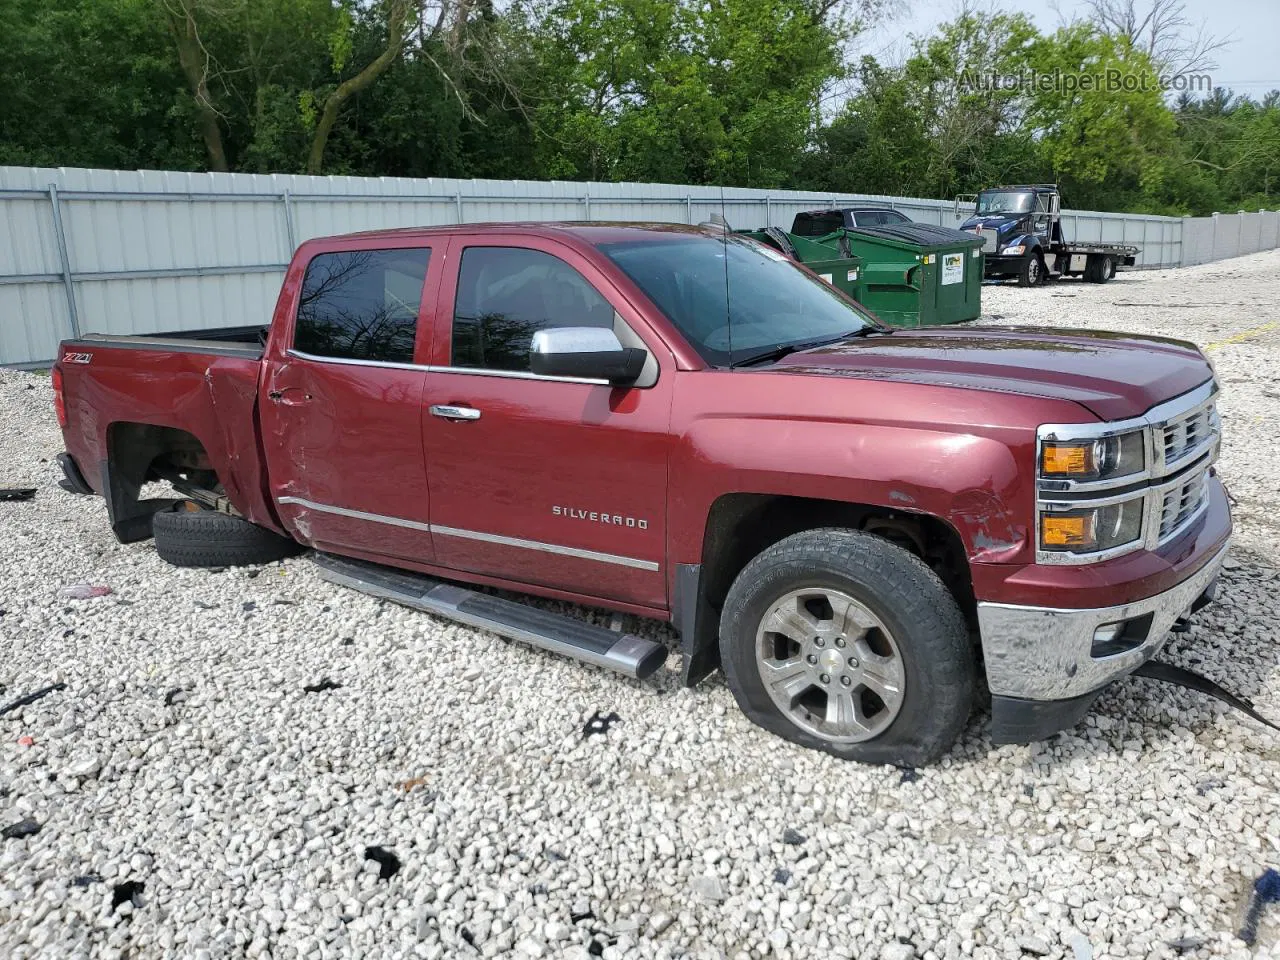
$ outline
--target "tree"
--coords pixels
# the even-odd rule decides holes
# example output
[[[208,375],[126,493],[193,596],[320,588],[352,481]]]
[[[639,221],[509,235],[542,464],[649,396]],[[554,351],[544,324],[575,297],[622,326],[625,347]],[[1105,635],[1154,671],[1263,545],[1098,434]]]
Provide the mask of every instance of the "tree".
[[[546,81],[536,120],[544,135],[540,160],[548,175],[605,179],[634,179],[778,185],[793,171],[811,128],[822,88],[840,74],[839,44],[846,25],[843,4],[815,4],[807,0],[719,0],[706,4],[682,0],[556,0],[537,16],[533,31]]]
[[[352,98],[372,85],[387,69],[399,54],[405,37],[409,11],[409,0],[384,0],[382,5],[387,29],[386,43],[381,52],[354,75],[343,81],[325,98],[323,108],[313,136],[306,167],[307,173],[316,174],[321,172],[327,143],[342,107]],[[340,71],[343,65],[340,59],[335,57],[335,70]],[[443,6],[439,23],[444,19]]]
[[[1042,153],[1056,175],[1075,195],[1071,203],[1090,202],[1097,208],[1105,206],[1109,184],[1123,184],[1122,192],[1152,193],[1165,175],[1174,147],[1175,122],[1155,78],[1155,68],[1147,54],[1134,49],[1126,39],[1104,34],[1091,25],[1077,22],[1037,41],[1031,54],[1039,70],[1063,81],[1038,87],[1032,95],[1027,119],[1037,132]]]
[[[1163,72],[1170,74],[1183,74],[1210,70],[1216,66],[1215,55],[1230,44],[1230,38],[1218,37],[1208,32],[1205,23],[1195,24],[1187,17],[1183,0],[1150,0],[1149,5],[1133,0],[1087,0],[1090,21],[1106,34],[1127,40],[1131,47],[1142,52]]]

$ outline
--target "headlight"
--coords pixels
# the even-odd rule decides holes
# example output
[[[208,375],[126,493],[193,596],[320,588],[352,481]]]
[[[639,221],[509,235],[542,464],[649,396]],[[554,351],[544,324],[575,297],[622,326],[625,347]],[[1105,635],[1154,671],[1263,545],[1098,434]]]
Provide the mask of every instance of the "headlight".
[[[1040,517],[1040,547],[1041,551],[1081,554],[1100,553],[1132,543],[1140,539],[1143,532],[1143,514],[1144,496],[1140,496],[1117,503],[1081,509],[1055,510],[1042,510]]]
[[[1005,247],[1003,253],[1011,255],[1020,255],[1024,253],[1025,245],[1011,245]]]
[[[1145,468],[1145,431],[1140,429],[1128,433],[1088,440],[1064,442],[1058,441],[1045,441],[1041,446],[1040,475],[1047,479],[1060,479],[1089,482],[1115,479],[1142,473]]]

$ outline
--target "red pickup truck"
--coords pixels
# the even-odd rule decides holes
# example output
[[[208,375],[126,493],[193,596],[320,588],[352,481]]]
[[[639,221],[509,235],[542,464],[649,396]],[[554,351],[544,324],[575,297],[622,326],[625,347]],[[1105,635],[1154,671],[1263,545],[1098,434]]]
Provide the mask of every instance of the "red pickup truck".
[[[892,330],[803,268],[742,237],[670,225],[490,224],[358,234],[303,243],[289,267],[268,333],[234,340],[91,336],[63,343],[53,376],[67,452],[61,458],[68,488],[104,495],[114,532],[123,542],[154,536],[162,557],[183,565],[263,562],[309,547],[329,579],[641,678],[666,661],[662,645],[470,587],[487,585],[670,621],[680,636],[684,682],[695,684],[719,667],[742,708],[760,726],[798,743],[859,760],[919,766],[940,756],[961,732],[986,676],[995,742],[1029,742],[1076,723],[1103,688],[1155,655],[1174,622],[1211,600],[1232,527],[1224,489],[1213,468],[1221,440],[1213,369],[1190,343],[1110,333],[968,328]],[[168,481],[182,499],[142,499],[144,484]]]

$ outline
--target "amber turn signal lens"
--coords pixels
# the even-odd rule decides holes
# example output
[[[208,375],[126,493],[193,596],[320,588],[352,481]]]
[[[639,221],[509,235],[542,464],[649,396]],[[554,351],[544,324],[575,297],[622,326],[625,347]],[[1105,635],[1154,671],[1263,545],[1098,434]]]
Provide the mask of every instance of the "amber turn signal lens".
[[[1047,547],[1061,547],[1092,546],[1095,540],[1094,515],[1067,516],[1043,516],[1041,534],[1043,545]]]
[[[1083,475],[1092,473],[1094,468],[1092,444],[1076,444],[1064,445],[1046,444],[1042,451],[1042,471],[1045,476],[1064,475]]]

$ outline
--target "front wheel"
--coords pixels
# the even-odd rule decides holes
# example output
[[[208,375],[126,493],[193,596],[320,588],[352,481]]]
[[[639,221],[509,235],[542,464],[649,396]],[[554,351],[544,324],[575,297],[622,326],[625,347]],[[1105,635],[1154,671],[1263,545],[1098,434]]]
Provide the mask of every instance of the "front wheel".
[[[1038,253],[1030,253],[1023,261],[1017,274],[1017,285],[1025,287],[1035,286],[1043,281],[1046,271]]]
[[[760,553],[738,575],[726,599],[720,625],[721,662],[729,685],[740,706],[752,721],[787,740],[849,760],[919,767],[934,761],[954,743],[966,721],[974,698],[976,669],[960,607],[940,580],[921,560],[882,538],[849,529],[818,529],[792,535]]]

